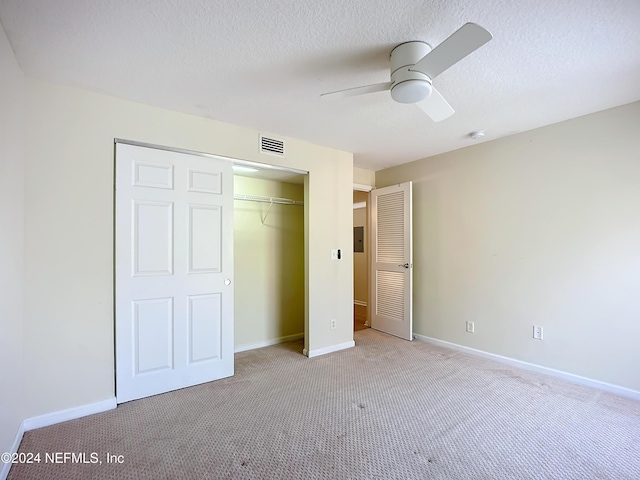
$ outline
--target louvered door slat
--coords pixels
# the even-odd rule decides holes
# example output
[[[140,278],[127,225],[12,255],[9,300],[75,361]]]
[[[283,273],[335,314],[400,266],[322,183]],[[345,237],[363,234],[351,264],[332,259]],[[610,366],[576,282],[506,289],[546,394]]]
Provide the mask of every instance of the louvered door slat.
[[[377,262],[394,263],[404,263],[404,220],[403,216],[404,212],[404,195],[402,191],[392,193],[378,196],[377,209],[376,213],[378,230],[377,257]]]

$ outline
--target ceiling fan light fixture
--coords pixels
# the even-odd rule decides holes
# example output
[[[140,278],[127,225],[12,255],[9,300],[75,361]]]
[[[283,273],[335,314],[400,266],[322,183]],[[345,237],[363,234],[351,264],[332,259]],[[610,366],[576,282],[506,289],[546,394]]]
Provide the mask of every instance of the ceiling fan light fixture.
[[[425,79],[411,79],[403,81],[396,84],[391,87],[391,96],[396,102],[408,104],[417,103],[428,98],[432,90],[432,83]]]
[[[390,82],[381,83],[352,88],[321,95],[324,97],[332,95],[337,95],[345,97],[390,90],[392,99],[398,103],[415,104],[431,118],[435,123],[450,117],[455,111],[437,90],[432,87],[432,81],[439,75],[492,39],[492,34],[482,27],[469,21],[433,49],[427,42],[414,40],[402,43],[393,48],[390,54]]]

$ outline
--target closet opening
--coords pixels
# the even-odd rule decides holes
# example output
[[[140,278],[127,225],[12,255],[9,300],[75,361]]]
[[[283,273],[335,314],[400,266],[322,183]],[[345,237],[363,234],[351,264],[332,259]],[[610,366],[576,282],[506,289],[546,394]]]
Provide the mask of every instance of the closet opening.
[[[305,179],[307,172],[238,161],[234,166],[234,232],[235,318],[234,335],[235,353],[280,343],[301,340],[305,334],[306,303],[305,296]]]

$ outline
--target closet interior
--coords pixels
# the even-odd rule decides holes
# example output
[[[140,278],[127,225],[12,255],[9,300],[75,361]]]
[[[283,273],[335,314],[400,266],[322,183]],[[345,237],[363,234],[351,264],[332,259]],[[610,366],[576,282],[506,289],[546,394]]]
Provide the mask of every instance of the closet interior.
[[[285,341],[301,339],[304,335],[305,298],[304,245],[304,175],[273,171],[258,171],[246,173],[236,172],[234,176],[234,211],[235,351],[243,351]]]

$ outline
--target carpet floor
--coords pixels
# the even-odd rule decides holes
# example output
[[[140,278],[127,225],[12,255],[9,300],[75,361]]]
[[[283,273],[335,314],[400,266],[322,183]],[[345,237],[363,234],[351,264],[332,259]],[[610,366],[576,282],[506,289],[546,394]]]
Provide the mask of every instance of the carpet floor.
[[[13,465],[8,479],[388,479],[640,479],[640,402],[454,351],[417,342],[406,342],[370,329],[355,332],[356,347],[309,360],[301,355],[302,342],[294,342],[236,354],[236,375],[230,378],[123,404],[114,410],[25,433],[19,452],[41,454],[41,463]],[[45,455],[57,452],[85,453],[87,463],[45,463]],[[93,453],[101,463],[91,463]]]

